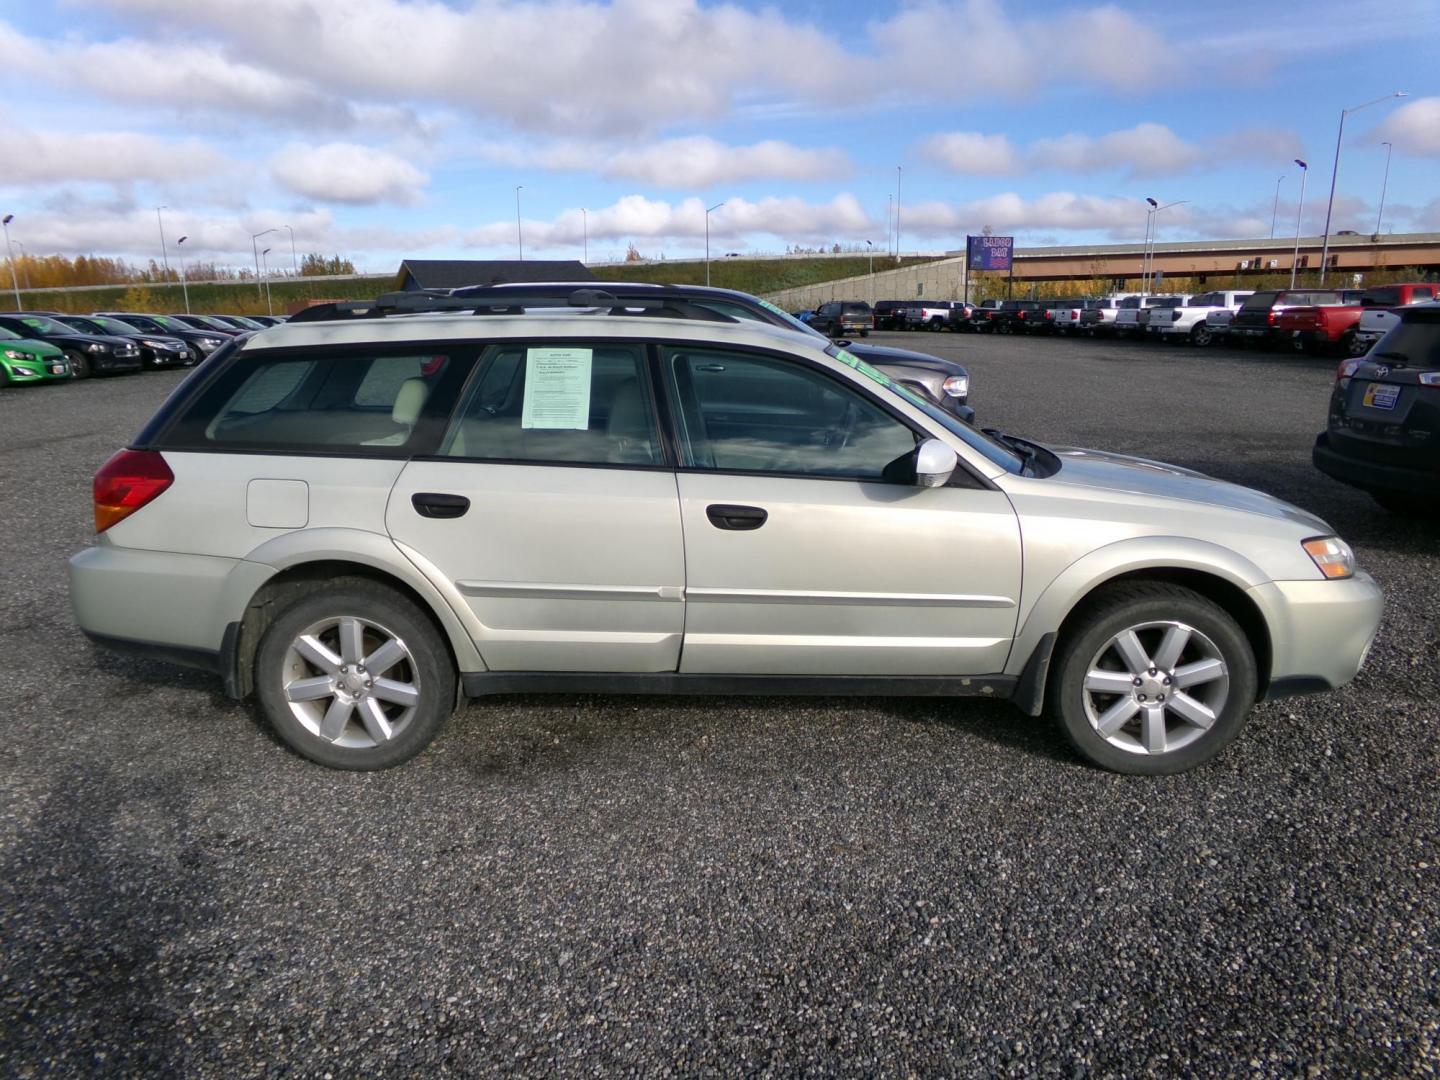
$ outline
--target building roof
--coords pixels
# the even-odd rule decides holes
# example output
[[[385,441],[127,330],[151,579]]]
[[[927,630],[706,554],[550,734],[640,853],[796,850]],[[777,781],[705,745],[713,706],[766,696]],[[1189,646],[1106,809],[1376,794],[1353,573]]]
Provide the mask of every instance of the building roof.
[[[595,278],[579,260],[441,260],[405,259],[399,269],[400,289],[407,291],[436,288],[443,289],[514,282],[557,281],[589,281]]]

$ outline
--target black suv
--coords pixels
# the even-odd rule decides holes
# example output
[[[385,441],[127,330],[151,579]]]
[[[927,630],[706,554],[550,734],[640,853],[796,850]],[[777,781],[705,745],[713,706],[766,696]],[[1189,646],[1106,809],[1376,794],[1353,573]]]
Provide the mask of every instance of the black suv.
[[[1333,478],[1369,492],[1382,506],[1401,514],[1440,515],[1440,303],[1425,303],[1395,310],[1399,321],[1364,357],[1344,360],[1339,370],[1330,401],[1327,431],[1318,436],[1311,455],[1315,466]]]
[[[769,324],[817,337],[828,336],[811,323],[803,322],[770,302],[744,292],[700,285],[660,285],[647,282],[518,283],[463,287],[449,291],[448,297],[500,303],[513,297],[553,299],[558,307],[568,305],[577,290],[599,290],[601,295],[623,307],[630,301],[654,302],[669,299],[699,306],[731,317]],[[967,369],[958,362],[919,352],[864,343],[845,342],[849,352],[884,372],[888,376],[969,422],[975,414],[968,406],[969,376]]]
[[[879,330],[904,330],[909,328],[908,311],[916,307],[915,301],[881,300],[874,305],[874,329]]]
[[[869,304],[862,301],[833,301],[820,305],[808,324],[815,330],[830,337],[867,336],[875,326],[874,313]]]

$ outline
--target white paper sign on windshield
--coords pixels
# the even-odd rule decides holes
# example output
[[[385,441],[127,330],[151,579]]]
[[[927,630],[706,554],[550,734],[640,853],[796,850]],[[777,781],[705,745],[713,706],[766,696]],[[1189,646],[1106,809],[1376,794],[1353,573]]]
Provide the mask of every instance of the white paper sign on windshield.
[[[592,358],[593,350],[586,348],[528,348],[527,353],[526,372],[521,421],[522,429],[587,430],[589,420]]]

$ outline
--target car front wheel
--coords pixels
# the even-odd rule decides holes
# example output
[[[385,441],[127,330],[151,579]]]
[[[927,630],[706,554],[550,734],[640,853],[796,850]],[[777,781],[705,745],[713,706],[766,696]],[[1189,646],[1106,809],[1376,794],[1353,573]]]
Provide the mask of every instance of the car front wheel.
[[[398,765],[417,754],[431,742],[455,702],[456,672],[447,647],[432,622],[408,600],[387,587],[361,579],[347,579],[302,596],[285,608],[266,629],[256,654],[254,680],[261,709],[280,738],[304,757],[335,769],[374,770]]]
[[[1236,621],[1217,605],[1189,589],[1161,583],[1134,583],[1105,590],[1078,617],[1077,624],[1061,644],[1057,673],[1050,686],[1050,708],[1079,752],[1097,765],[1121,773],[1151,775],[1182,772],[1213,759],[1237,736],[1256,697],[1257,667],[1251,647]]]

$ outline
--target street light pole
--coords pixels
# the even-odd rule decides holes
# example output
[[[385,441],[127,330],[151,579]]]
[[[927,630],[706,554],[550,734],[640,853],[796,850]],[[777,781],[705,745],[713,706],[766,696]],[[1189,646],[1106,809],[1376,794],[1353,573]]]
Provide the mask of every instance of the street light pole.
[[[177,241],[177,257],[179,261],[180,277],[184,301],[185,309],[187,315],[191,313],[188,297],[188,287],[183,257],[183,244],[188,239],[188,235],[180,237]]]
[[[706,209],[705,214],[705,264],[706,282],[707,288],[710,284],[710,242],[709,217],[710,213],[722,207],[729,200],[725,200],[720,203]]]
[[[1278,212],[1278,201],[1280,190],[1280,186],[1286,176],[1283,173],[1277,180],[1274,204],[1272,211],[1272,224],[1269,237],[1273,240]]]
[[[265,258],[273,248],[267,248],[261,252],[262,265],[264,268],[264,289],[267,306],[267,314],[273,315],[273,306],[271,302],[271,294],[269,277],[268,272],[268,263]]]
[[[897,166],[897,185],[895,199],[895,244],[896,250],[895,254],[896,264],[899,265],[901,260],[901,234],[900,230],[901,212],[901,192],[902,166]]]
[[[586,209],[582,207],[582,265],[588,265],[588,213]]]
[[[20,248],[22,265],[25,271],[24,276],[26,290],[30,290],[33,287],[29,276],[28,259],[28,254],[25,245],[20,240],[14,240],[15,245]]]
[[[890,252],[892,239],[893,203],[894,198],[893,194],[887,194],[886,244],[887,254]]]
[[[521,212],[520,193],[524,185],[517,185],[515,189],[516,199],[517,243],[518,255],[519,261],[523,261],[523,232],[521,222]]]
[[[1397,91],[1361,105],[1341,110],[1332,175],[1332,180],[1327,208],[1320,271],[1319,284],[1323,286],[1327,269],[1330,228],[1332,217],[1344,125],[1347,115],[1392,99],[1409,96],[1405,91]]]
[[[168,208],[168,206],[162,205],[155,208],[157,216],[157,224],[159,231],[160,240],[162,247],[162,261],[167,282],[169,273],[168,256],[163,229],[163,222],[161,214],[162,210]]]
[[[875,302],[875,284],[873,262],[873,243],[867,239],[865,241],[869,262],[868,272],[870,280],[870,290],[871,296],[870,300],[872,307]]]
[[[287,225],[283,227],[288,231],[292,253],[292,271],[297,278],[299,277],[298,268],[298,262],[294,237],[294,231],[291,226]]]
[[[1150,260],[1151,286],[1158,283],[1154,280],[1157,276],[1155,269],[1155,256],[1158,237],[1158,214],[1164,210],[1179,205],[1185,204],[1189,200],[1179,200],[1155,207],[1151,235],[1151,253]]]
[[[1295,164],[1302,169],[1302,183],[1297,212],[1296,230],[1294,251],[1292,257],[1292,270],[1290,282],[1290,288],[1295,288],[1298,265],[1298,254],[1300,242],[1301,226],[1308,170],[1307,162],[1301,159],[1294,159]]]
[[[1393,145],[1387,141],[1382,143],[1387,149],[1387,155],[1379,207],[1375,232],[1376,239],[1380,234],[1388,182],[1388,175],[1390,168]]]
[[[3,227],[7,252],[7,260],[10,265],[16,310],[21,310],[21,302],[19,286],[14,257],[8,230],[8,225],[14,218],[14,214],[6,214],[0,222]]]
[[[1154,216],[1159,204],[1153,197],[1145,197],[1148,205],[1144,240],[1142,246],[1141,288],[1143,296],[1148,296],[1150,247]]]
[[[259,237],[278,231],[276,228],[271,228],[252,235],[252,252],[254,259],[257,283],[257,299],[262,293],[263,286],[260,277],[260,261],[257,242]]]

